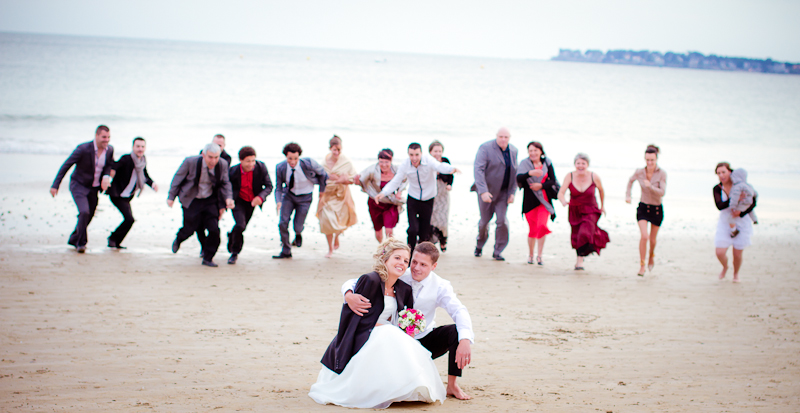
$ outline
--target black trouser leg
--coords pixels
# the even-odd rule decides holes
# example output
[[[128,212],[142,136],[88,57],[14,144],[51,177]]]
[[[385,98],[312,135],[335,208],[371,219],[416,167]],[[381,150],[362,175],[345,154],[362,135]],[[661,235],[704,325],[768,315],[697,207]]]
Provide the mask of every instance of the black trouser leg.
[[[228,235],[228,252],[237,254],[241,252],[244,243],[243,234],[252,216],[255,207],[252,206],[250,202],[243,201],[240,197],[235,198],[235,206],[232,212],[235,221],[235,225]]]
[[[135,220],[133,216],[130,204],[132,197],[110,197],[111,202],[114,204],[122,215],[124,219],[114,232],[112,232],[108,239],[115,242],[118,245],[120,245],[133,225]]]
[[[431,332],[424,337],[418,340],[422,346],[429,350],[432,354],[432,358],[435,359],[449,352],[448,375],[460,377],[462,374],[462,370],[458,368],[456,361],[456,353],[459,343],[456,325],[451,324],[434,328]]]
[[[201,229],[203,229],[207,232],[207,236],[205,238],[205,242],[202,246],[205,261],[212,261],[219,247],[220,242],[219,216],[220,216],[218,207],[216,203],[212,201],[203,207]]]
[[[196,232],[203,232],[203,224],[202,215],[204,207],[210,198],[204,199],[194,199],[187,209],[187,207],[183,207],[183,225],[176,235],[177,242],[181,243],[190,237]]]
[[[408,236],[407,241],[412,253],[415,247],[418,242],[428,241],[430,238],[431,225],[430,224],[434,203],[434,199],[423,201],[408,197],[407,201],[408,219]]]
[[[80,194],[73,192],[72,196],[79,212],[77,224],[67,243],[76,247],[85,246],[88,241],[87,230],[88,226],[92,219],[97,207],[98,199],[98,193],[99,187],[90,188],[87,195]]]

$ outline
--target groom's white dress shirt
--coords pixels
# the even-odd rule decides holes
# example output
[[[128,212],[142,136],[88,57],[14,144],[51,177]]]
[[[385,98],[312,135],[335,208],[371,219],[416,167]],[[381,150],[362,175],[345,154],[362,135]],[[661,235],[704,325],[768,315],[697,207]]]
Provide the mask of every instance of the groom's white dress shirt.
[[[436,275],[433,271],[421,282],[414,281],[409,268],[399,279],[411,285],[414,299],[414,308],[422,312],[426,322],[426,329],[414,337],[419,340],[431,332],[436,325],[435,321],[436,307],[442,307],[454,321],[458,332],[459,340],[468,339],[474,344],[474,334],[470,316],[466,308],[456,296],[450,282]],[[349,291],[354,291],[358,279],[350,279],[342,285],[342,295]]]

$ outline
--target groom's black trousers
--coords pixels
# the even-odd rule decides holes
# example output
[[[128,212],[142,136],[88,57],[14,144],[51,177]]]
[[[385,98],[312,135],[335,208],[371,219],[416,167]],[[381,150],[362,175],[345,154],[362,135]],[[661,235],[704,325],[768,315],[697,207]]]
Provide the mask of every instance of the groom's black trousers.
[[[458,368],[456,361],[456,353],[459,342],[456,325],[452,324],[434,328],[431,332],[424,337],[418,340],[420,344],[432,353],[432,358],[435,359],[443,355],[449,351],[448,375],[461,377],[463,371]]]

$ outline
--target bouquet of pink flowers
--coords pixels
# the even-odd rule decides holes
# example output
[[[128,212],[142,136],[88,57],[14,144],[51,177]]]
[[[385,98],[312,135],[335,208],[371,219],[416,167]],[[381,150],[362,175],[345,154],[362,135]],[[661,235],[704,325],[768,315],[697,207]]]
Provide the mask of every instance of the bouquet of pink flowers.
[[[413,338],[417,334],[425,330],[426,324],[423,314],[418,310],[412,308],[410,309],[407,308],[400,311],[398,314],[399,319],[398,326]]]

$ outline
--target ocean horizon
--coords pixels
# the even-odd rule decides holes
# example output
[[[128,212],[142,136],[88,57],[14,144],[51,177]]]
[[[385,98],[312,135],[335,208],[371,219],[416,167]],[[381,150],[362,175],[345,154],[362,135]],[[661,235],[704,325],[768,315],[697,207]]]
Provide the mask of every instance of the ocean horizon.
[[[327,152],[327,140],[335,133],[344,139],[344,151],[360,169],[373,162],[380,148],[391,147],[400,161],[409,142],[418,142],[426,148],[435,138],[445,145],[445,155],[455,163],[469,166],[480,143],[493,138],[498,127],[507,126],[523,159],[528,141],[540,141],[563,177],[577,152],[588,153],[594,169],[617,170],[621,177],[642,166],[645,146],[653,142],[663,149],[659,164],[672,175],[684,173],[705,185],[716,180],[712,170],[719,160],[748,169],[752,183],[764,194],[787,199],[800,199],[800,189],[795,183],[800,174],[800,77],[778,75],[561,62],[231,44],[7,33],[0,33],[0,153],[66,155],[78,144],[92,139],[95,126],[108,124],[117,156],[127,153],[134,136],[146,137],[150,158],[192,156],[218,132],[228,137],[228,151],[233,155],[243,144],[255,147],[261,158],[277,163],[284,143],[300,142],[306,155],[320,160]],[[670,193],[686,191],[670,184]]]

